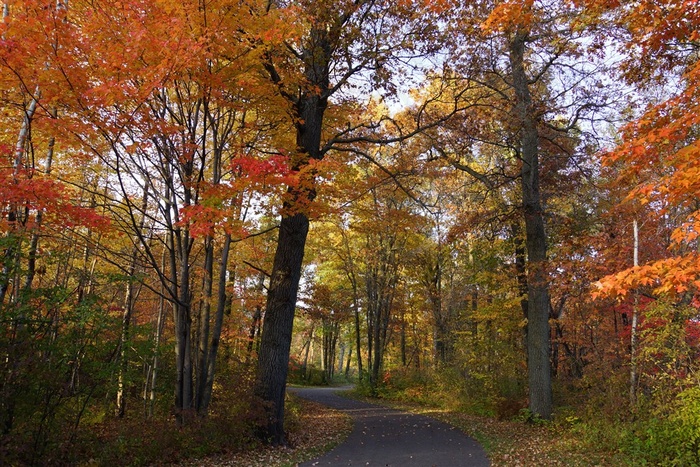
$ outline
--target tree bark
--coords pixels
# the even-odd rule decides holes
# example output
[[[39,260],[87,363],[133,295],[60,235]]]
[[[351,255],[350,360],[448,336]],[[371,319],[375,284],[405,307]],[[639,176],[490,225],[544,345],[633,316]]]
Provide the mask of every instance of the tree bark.
[[[2,265],[2,270],[0,273],[0,306],[3,304],[9,287],[11,282],[11,278],[15,270],[19,269],[19,260],[20,238],[13,238],[15,234],[11,231],[5,235],[11,238],[6,244],[8,245],[3,252]],[[16,177],[22,166],[27,142],[32,122],[37,106],[37,102],[39,94],[38,88],[35,92],[37,96],[32,98],[29,105],[25,111],[22,126],[19,133],[15,149],[15,156],[13,162],[13,172]],[[7,222],[11,226],[18,221],[17,210],[18,206],[11,206],[7,215]],[[14,287],[18,290],[19,283],[15,282]]]
[[[638,372],[637,365],[637,343],[638,313],[639,291],[634,291],[634,300],[632,314],[630,341],[630,384],[629,393],[630,405],[635,405],[637,398]],[[639,267],[639,231],[636,217],[633,221],[633,239],[634,243],[633,256],[633,267]]]
[[[361,324],[360,315],[359,300],[356,298],[354,301],[353,311],[354,317],[355,341],[356,354],[358,370],[358,380],[361,381],[363,380],[363,370],[362,355],[361,351],[362,347]],[[357,289],[355,284],[353,284],[354,294],[357,297]]]
[[[268,406],[267,426],[260,431],[261,438],[275,445],[286,445],[284,430],[284,399],[295,307],[309,225],[309,220],[306,209],[315,196],[313,174],[306,173],[298,185],[288,188],[289,201],[284,204],[268,293],[258,360],[257,384],[256,393]],[[328,94],[330,89],[331,31],[321,22],[310,30],[308,42],[304,46],[300,55],[306,83],[298,89],[297,97],[284,93],[292,105],[296,135],[296,152],[292,157],[292,169],[302,172],[312,160],[322,160],[321,141],[324,117],[328,102]],[[264,64],[271,80],[279,86],[284,86],[271,59]]]
[[[173,303],[166,300],[166,292],[164,284],[161,281],[161,290],[159,296],[158,314],[155,331],[154,340],[154,348],[151,367],[150,379],[147,383],[148,399],[145,401],[146,407],[145,413],[147,418],[152,417],[155,403],[156,385],[157,381],[160,347],[160,343],[165,321],[165,309],[166,303]],[[163,250],[161,264],[161,270],[164,271],[166,262],[166,250]]]
[[[350,348],[348,352],[347,360],[345,364],[345,368],[344,373],[346,380],[349,376],[351,363],[352,357],[352,345],[350,345]]]
[[[510,54],[511,76],[516,97],[515,112],[521,126],[520,133],[520,149],[522,161],[521,176],[522,199],[526,233],[526,243],[528,262],[527,348],[528,360],[529,409],[534,415],[547,419],[551,418],[552,408],[549,310],[550,306],[547,271],[546,272],[547,247],[543,208],[541,202],[539,178],[539,136],[527,77],[524,64],[524,57],[527,40],[527,33],[519,30],[512,39],[510,45]]]
[[[207,413],[212,396],[214,379],[216,368],[216,363],[226,307],[226,274],[231,243],[231,237],[228,233],[224,239],[224,243],[221,254],[221,262],[219,266],[218,297],[216,313],[207,362],[206,375],[205,374],[206,381],[200,395],[200,400],[199,411],[200,415]]]
[[[377,252],[378,260],[373,264],[368,264],[365,278],[367,293],[366,301],[368,328],[368,359],[370,388],[374,391],[378,387],[386,346],[388,342],[387,337],[391,315],[391,310],[398,278],[397,247],[395,238],[378,240],[379,248]]]
[[[124,301],[124,307],[122,319],[122,326],[119,347],[119,367],[117,381],[116,410],[116,417],[123,418],[126,412],[126,375],[128,368],[128,361],[127,348],[130,337],[130,326],[133,312],[134,298],[134,283],[133,278],[136,268],[135,253],[129,268],[129,270]]]
[[[199,320],[199,336],[198,351],[197,386],[195,407],[199,416],[205,416],[207,412],[208,401],[206,405],[203,398],[207,391],[210,351],[209,353],[211,303],[213,295],[213,274],[214,252],[214,240],[212,236],[208,236],[205,240],[205,253],[203,294]]]
[[[286,445],[284,429],[284,402],[294,315],[305,247],[309,226],[309,219],[303,212],[294,215],[283,217],[280,224],[278,240],[268,294],[257,371],[258,378],[256,394],[269,405],[266,424],[261,434],[264,439],[274,445]]]
[[[126,399],[125,395],[126,385],[126,375],[128,368],[128,361],[127,348],[130,338],[130,330],[135,300],[134,286],[136,280],[135,276],[138,264],[138,257],[139,251],[137,247],[133,247],[129,264],[127,271],[127,281],[123,308],[122,325],[119,348],[119,363],[116,404],[116,414],[118,418],[123,418],[126,410]],[[141,210],[144,214],[139,223],[138,229],[143,232],[144,230],[149,193],[147,185],[145,185],[142,200]],[[135,245],[139,239],[135,239]]]
[[[246,362],[248,362],[254,348],[255,340],[259,328],[262,315],[262,311],[260,306],[256,306],[253,316],[253,318],[249,332],[247,347]]]
[[[362,382],[363,376],[363,367],[361,351],[362,347],[361,343],[362,339],[361,334],[360,303],[357,277],[355,273],[355,266],[350,246],[348,237],[341,228],[343,239],[343,245],[347,256],[344,262],[346,270],[346,274],[352,286],[352,293],[353,303],[352,301],[354,320],[355,343],[358,372],[358,380]],[[348,370],[345,371],[347,376]]]
[[[25,281],[23,288],[26,293],[31,291],[33,282],[36,272],[36,262],[41,228],[43,221],[43,210],[39,210],[36,215],[36,222],[35,231],[32,235],[27,256],[28,258],[27,271]],[[44,172],[47,176],[51,174],[55,143],[55,139],[53,136],[49,138]],[[51,117],[55,119],[57,116],[57,109],[52,109],[50,113]]]

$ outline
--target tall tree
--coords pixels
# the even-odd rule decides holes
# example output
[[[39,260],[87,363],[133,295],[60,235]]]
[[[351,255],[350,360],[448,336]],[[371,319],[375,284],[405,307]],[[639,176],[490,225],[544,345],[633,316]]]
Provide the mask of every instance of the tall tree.
[[[578,61],[586,31],[575,26],[580,11],[564,2],[542,0],[497,2],[465,3],[453,11],[458,18],[453,32],[461,38],[454,46],[455,59],[449,63],[455,73],[442,85],[472,104],[465,113],[443,127],[450,131],[429,133],[429,152],[447,159],[454,166],[482,182],[487,190],[496,190],[517,180],[519,184],[519,202],[525,239],[516,257],[527,261],[520,263],[521,290],[527,288],[527,305],[523,302],[523,311],[527,313],[527,342],[530,410],[539,416],[548,418],[552,415],[550,350],[550,279],[546,225],[547,207],[542,173],[547,174],[546,183],[554,183],[568,172],[578,170],[577,160],[587,149],[580,141],[580,122],[587,117],[594,116],[605,103],[607,93],[591,94],[589,88],[603,89],[597,75],[602,70],[594,59],[584,67]]]
[[[296,135],[296,146],[288,151],[292,170],[298,174],[298,184],[290,186],[281,214],[277,244],[268,294],[258,366],[258,395],[271,406],[267,426],[260,432],[263,438],[275,444],[284,444],[284,397],[294,312],[311,212],[307,209],[317,194],[314,184],[314,167],[331,149],[351,140],[351,133],[374,128],[367,120],[340,126],[328,114],[332,96],[338,102],[349,99],[342,92],[362,85],[362,80],[367,79],[379,88],[391,89],[390,75],[391,67],[401,63],[410,63],[411,57],[421,54],[420,43],[431,39],[434,26],[419,15],[424,10],[419,2],[358,1],[330,2],[326,0],[311,0],[288,12],[296,16],[295,21],[306,26],[297,40],[286,42],[283,48],[269,50],[263,62],[269,77],[286,103],[290,124]],[[273,9],[282,8],[283,2],[271,5]]]

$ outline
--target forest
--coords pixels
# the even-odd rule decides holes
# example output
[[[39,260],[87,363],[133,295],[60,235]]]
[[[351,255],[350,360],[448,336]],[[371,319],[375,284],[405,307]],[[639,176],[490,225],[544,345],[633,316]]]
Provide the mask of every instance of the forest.
[[[439,405],[473,415],[549,429],[615,452],[638,465],[699,465],[700,457],[700,3],[689,0],[5,0],[0,35],[0,465],[113,463],[146,464],[159,460],[263,445],[286,446],[290,412],[286,384],[328,384],[351,381],[360,395]],[[149,449],[134,449],[149,438]]]

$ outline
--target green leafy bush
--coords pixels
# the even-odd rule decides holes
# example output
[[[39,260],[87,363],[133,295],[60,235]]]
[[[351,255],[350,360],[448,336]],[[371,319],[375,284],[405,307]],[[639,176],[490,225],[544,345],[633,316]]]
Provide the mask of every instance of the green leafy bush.
[[[670,412],[666,414],[657,409],[657,415],[644,421],[623,445],[633,458],[643,460],[655,465],[684,466],[695,466],[700,465],[700,388],[691,388],[680,393],[669,408]]]

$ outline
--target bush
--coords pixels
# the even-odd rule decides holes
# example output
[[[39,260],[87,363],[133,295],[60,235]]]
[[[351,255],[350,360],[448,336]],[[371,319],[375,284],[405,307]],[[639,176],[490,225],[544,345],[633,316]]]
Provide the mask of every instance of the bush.
[[[692,388],[684,391],[679,394],[670,408],[668,415],[661,413],[644,421],[623,445],[623,449],[627,450],[634,459],[642,459],[652,464],[675,466],[683,466],[700,465],[700,388]]]
[[[577,417],[569,416],[566,421],[575,419],[575,423],[569,423],[572,434],[584,444],[590,446],[594,450],[607,450],[621,454],[630,465],[700,466],[700,388],[692,388],[680,393],[669,406],[659,405],[655,408],[650,408],[649,401],[641,401],[637,409],[637,418],[632,420],[616,419],[587,416],[585,422]]]
[[[305,367],[295,359],[291,358],[289,363],[288,370],[288,383],[293,384],[319,386],[328,385],[329,381],[327,380],[325,371],[319,369],[313,365],[309,365]]]
[[[356,386],[357,392],[362,395],[403,401],[480,415],[495,416],[504,419],[514,418],[525,405],[523,381],[513,378],[504,378],[492,381],[474,376],[466,377],[455,368],[444,368],[439,370],[407,368],[399,368],[386,371],[376,388],[371,388],[366,377]]]

